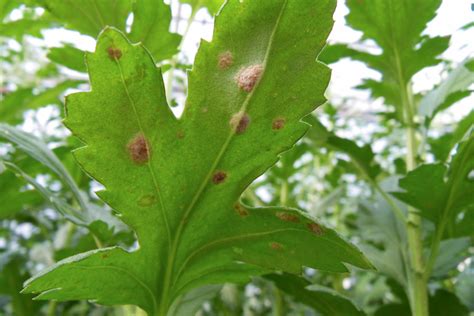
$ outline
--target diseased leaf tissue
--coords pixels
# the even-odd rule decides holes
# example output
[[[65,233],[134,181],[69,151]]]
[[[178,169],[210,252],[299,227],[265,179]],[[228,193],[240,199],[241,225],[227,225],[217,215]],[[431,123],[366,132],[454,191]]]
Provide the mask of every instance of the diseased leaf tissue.
[[[60,300],[91,299],[101,304],[130,304],[139,306],[152,315],[165,315],[174,300],[191,289],[206,284],[247,281],[250,276],[278,270],[299,274],[305,266],[328,271],[346,271],[345,262],[363,268],[371,267],[363,255],[334,232],[298,210],[279,207],[252,208],[239,203],[239,196],[254,179],[276,162],[280,153],[290,148],[306,131],[309,126],[299,121],[325,101],[323,94],[329,81],[329,69],[315,60],[332,26],[332,16],[336,1],[229,1],[217,17],[213,42],[202,43],[192,71],[189,75],[189,91],[184,113],[179,120],[171,112],[166,101],[161,73],[144,47],[139,44],[131,44],[122,33],[112,28],[105,29],[100,35],[95,52],[86,56],[92,88],[90,92],[73,94],[67,97],[67,117],[65,123],[86,145],[75,151],[75,157],[85,171],[105,186],[105,190],[98,193],[137,234],[139,249],[129,252],[117,247],[95,250],[63,260],[26,283],[24,293],[39,293],[39,298]]]

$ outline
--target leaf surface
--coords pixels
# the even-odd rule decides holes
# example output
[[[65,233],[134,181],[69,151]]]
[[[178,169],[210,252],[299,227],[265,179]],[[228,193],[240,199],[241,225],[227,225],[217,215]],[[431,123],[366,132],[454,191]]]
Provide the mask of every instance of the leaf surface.
[[[276,286],[290,296],[295,300],[315,309],[320,314],[326,316],[361,316],[365,314],[356,307],[351,300],[343,296],[331,289],[320,286],[314,285],[302,278],[288,274],[271,274],[266,276],[266,278],[274,282]]]
[[[440,226],[443,221],[449,233],[454,234],[456,224],[459,220],[459,214],[465,211],[468,211],[470,206],[474,203],[472,197],[474,193],[474,182],[471,177],[472,172],[474,168],[474,138],[472,135],[468,140],[462,143],[458,147],[458,151],[452,159],[449,168],[442,164],[430,164],[422,165],[416,169],[407,174],[407,176],[400,180],[400,187],[406,191],[402,192],[397,192],[391,193],[401,200],[416,208],[420,211],[420,215]]]
[[[303,266],[335,272],[346,271],[345,262],[363,268],[372,267],[362,253],[331,230],[298,210],[277,207],[253,208],[239,203],[239,196],[251,182],[277,161],[279,154],[290,148],[309,128],[299,120],[325,101],[323,94],[329,79],[329,69],[315,60],[331,28],[335,1],[290,0],[246,1],[228,1],[217,18],[213,42],[202,43],[189,79],[189,90],[185,111],[180,119],[175,118],[167,104],[161,74],[142,45],[133,45],[117,30],[108,27],[100,36],[95,53],[86,55],[93,91],[68,96],[66,125],[88,145],[74,152],[77,160],[87,172],[107,188],[98,195],[119,213],[120,218],[136,232],[140,248],[130,253],[118,247],[96,250],[66,259],[25,283],[25,292],[40,293],[39,298],[60,300],[92,299],[101,304],[135,304],[153,315],[165,315],[175,299],[190,290],[203,285],[247,281],[249,276],[277,270],[299,274]]]

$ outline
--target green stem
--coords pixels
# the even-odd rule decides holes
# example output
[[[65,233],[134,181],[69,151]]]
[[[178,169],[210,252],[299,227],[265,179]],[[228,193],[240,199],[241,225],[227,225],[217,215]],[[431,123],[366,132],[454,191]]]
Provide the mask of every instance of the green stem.
[[[47,316],[55,316],[56,314],[57,301],[54,301],[52,300],[48,302]]]
[[[284,316],[284,302],[283,297],[281,292],[276,285],[274,285],[273,298],[274,296],[273,306],[273,310],[272,308],[273,314],[272,312],[273,316]]]
[[[408,216],[406,224],[409,256],[410,262],[410,270],[408,274],[408,288],[412,315],[419,316],[428,316],[428,302],[427,283],[425,277],[425,270],[423,254],[423,247],[421,227],[421,218],[417,211],[413,208],[409,206],[408,211]],[[397,53],[397,64],[399,72],[399,81],[401,93],[403,110],[405,115],[406,132],[407,142],[407,151],[406,158],[407,172],[416,168],[416,155],[418,150],[416,136],[416,132],[414,118],[414,113],[413,96],[409,87],[405,82],[402,75],[400,61]]]

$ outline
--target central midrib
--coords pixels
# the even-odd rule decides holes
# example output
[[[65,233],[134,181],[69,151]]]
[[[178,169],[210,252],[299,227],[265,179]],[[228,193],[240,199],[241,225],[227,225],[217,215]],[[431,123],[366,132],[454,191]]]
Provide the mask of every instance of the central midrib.
[[[207,185],[215,169],[221,160],[232,139],[235,134],[233,130],[231,130],[228,136],[210,169],[190,203],[184,214],[181,218],[172,247],[170,257],[169,255],[168,259],[163,290],[163,295],[160,304],[160,310],[164,311],[167,309],[169,292],[172,285],[171,281],[174,269],[174,263],[177,251],[186,221],[189,217]],[[263,63],[263,72],[259,82],[262,80],[265,74],[269,55],[273,45],[273,40],[277,30],[285,8],[287,4],[287,0],[285,0],[281,8],[270,37],[268,46],[265,55]],[[245,112],[249,103],[253,96],[255,91],[258,87],[259,83],[257,83],[253,90],[248,94],[238,112]]]

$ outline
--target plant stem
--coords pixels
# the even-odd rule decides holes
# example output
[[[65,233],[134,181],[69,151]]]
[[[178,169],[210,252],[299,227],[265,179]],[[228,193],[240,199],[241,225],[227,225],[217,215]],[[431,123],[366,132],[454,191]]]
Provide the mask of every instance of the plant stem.
[[[52,300],[48,302],[47,316],[55,316],[56,314],[57,301]]]
[[[421,227],[421,218],[417,211],[413,208],[409,206],[406,226],[407,230],[408,248],[410,260],[410,270],[408,279],[409,293],[412,315],[419,316],[428,316],[428,302],[427,283],[424,271],[423,245]],[[402,94],[403,109],[405,113],[405,122],[407,126],[406,130],[407,144],[407,153],[406,158],[407,172],[416,168],[416,162],[417,146],[416,133],[414,121],[413,97],[408,85],[400,86]]]
[[[282,316],[284,315],[283,304],[283,299],[282,295],[280,291],[276,285],[274,285],[274,289],[273,294],[274,298],[273,305],[273,311],[272,315],[275,316]]]

